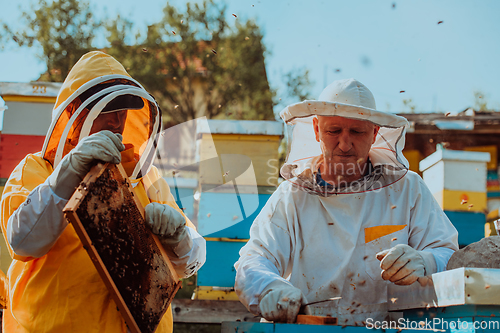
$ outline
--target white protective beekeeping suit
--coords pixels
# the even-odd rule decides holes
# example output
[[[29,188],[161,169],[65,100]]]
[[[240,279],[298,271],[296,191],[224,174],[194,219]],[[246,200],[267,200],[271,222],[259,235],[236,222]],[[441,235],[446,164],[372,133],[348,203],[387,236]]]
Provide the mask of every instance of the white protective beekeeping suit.
[[[280,172],[287,181],[281,184],[255,220],[250,231],[250,239],[240,252],[240,259],[235,265],[237,272],[235,287],[240,300],[252,312],[259,314],[259,296],[272,281],[280,280],[300,289],[308,303],[335,297],[342,297],[333,304],[341,324],[360,325],[369,317],[382,318],[386,315],[387,285],[391,283],[382,279],[380,263],[375,257],[376,253],[393,247],[398,244],[406,244],[419,251],[425,262],[427,275],[444,270],[448,259],[457,248],[457,232],[419,176],[408,169],[408,163],[402,154],[407,123],[405,118],[376,110],[374,98],[370,91],[357,80],[339,80],[326,87],[317,101],[306,101],[289,106],[280,113],[287,126],[288,157]],[[312,119],[318,115],[343,117],[369,121],[381,127],[368,155],[371,172],[357,181],[336,186],[319,182],[317,172],[322,159],[321,143],[315,140]]]

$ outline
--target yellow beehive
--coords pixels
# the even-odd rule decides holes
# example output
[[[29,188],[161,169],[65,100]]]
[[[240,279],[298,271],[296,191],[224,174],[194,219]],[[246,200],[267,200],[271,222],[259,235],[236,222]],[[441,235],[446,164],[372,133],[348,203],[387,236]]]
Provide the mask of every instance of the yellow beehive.
[[[450,150],[444,149],[438,149],[437,151],[420,162],[420,169],[423,173],[423,179],[443,210],[448,211],[459,211],[484,212],[487,208],[487,199],[486,182],[487,174],[486,165],[490,158],[489,154],[483,152]]]
[[[482,192],[449,190],[444,190],[433,193],[434,196],[440,205],[444,210],[453,211],[459,211],[482,212],[486,211],[487,207],[487,196],[486,192]]]
[[[416,150],[405,150],[404,149],[403,154],[408,161],[409,163],[409,168],[410,170],[415,172],[421,174],[421,173],[419,169],[419,164],[423,157],[419,150],[414,149]]]
[[[244,121],[222,120],[210,120],[198,123],[197,132],[197,146],[199,162],[199,179],[201,185],[221,185],[232,181],[241,186],[276,186],[279,175],[279,160],[278,151],[283,131],[283,125],[275,121]]]
[[[497,146],[495,145],[489,145],[487,146],[481,146],[467,147],[463,149],[466,151],[471,151],[486,152],[490,153],[490,160],[487,164],[487,169],[490,170],[497,170]]]

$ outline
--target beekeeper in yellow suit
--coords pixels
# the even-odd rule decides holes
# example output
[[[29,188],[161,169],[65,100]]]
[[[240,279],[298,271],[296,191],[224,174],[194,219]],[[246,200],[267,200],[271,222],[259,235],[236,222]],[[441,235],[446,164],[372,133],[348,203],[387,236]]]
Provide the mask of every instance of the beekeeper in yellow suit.
[[[5,185],[1,203],[2,230],[13,260],[8,272],[9,284],[8,304],[3,317],[3,332],[127,332],[127,326],[73,228],[64,218],[62,210],[76,188],[96,161],[122,163],[139,199],[145,207],[146,222],[159,237],[179,276],[185,278],[195,273],[205,261],[205,242],[175,203],[168,186],[151,163],[155,155],[156,139],[161,129],[161,114],[154,98],[136,81],[129,76],[123,66],[112,57],[101,52],[91,52],[84,55],[71,70],[61,88],[52,115],[52,121],[41,152],[27,155],[15,169]],[[173,322],[170,307],[157,327],[157,332],[172,332]]]

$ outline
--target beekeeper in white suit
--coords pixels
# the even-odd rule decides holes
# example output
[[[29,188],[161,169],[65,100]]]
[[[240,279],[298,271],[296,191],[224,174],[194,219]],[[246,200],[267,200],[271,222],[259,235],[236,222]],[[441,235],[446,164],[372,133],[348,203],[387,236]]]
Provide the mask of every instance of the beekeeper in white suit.
[[[354,79],[336,81],[327,87],[316,101],[306,101],[288,106],[280,114],[287,126],[289,153],[280,174],[288,181],[283,182],[269,200],[252,225],[249,242],[241,249],[239,261],[235,265],[237,270],[235,289],[242,303],[253,313],[262,315],[265,319],[280,322],[294,322],[302,304],[339,297],[331,303],[341,324],[360,325],[368,318],[382,318],[386,316],[387,286],[390,282],[400,285],[408,285],[418,281],[424,285],[427,275],[444,270],[450,257],[457,248],[457,231],[445,215],[420,177],[408,169],[408,163],[402,153],[408,123],[405,118],[376,110],[374,97],[366,86]],[[382,261],[376,259],[377,254],[384,257]]]

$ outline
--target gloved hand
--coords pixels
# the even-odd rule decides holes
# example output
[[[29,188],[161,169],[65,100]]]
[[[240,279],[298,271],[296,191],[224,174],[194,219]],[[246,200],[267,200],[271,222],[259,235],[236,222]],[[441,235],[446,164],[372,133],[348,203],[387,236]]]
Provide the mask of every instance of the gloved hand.
[[[192,246],[192,241],[187,229],[185,218],[176,210],[168,205],[152,202],[145,207],[145,217],[146,223],[154,234],[158,235],[160,241],[166,250],[172,251],[177,257],[181,257],[188,253]]]
[[[425,275],[431,275],[435,269],[431,269],[424,259],[424,255],[434,256],[429,252],[418,251],[406,244],[399,244],[390,249],[379,252],[376,256],[381,261],[380,266],[383,270],[381,274],[384,280],[388,280],[398,285],[410,285],[418,280],[421,285],[424,286],[429,282],[430,276]],[[429,260],[435,260],[432,256]]]
[[[91,135],[82,139],[61,161],[48,179],[49,185],[55,194],[64,199],[69,199],[74,192],[76,188],[83,179],[93,165],[96,160],[104,162],[109,162],[117,164],[121,162],[121,153],[125,148],[122,142],[122,136],[119,134],[115,134],[110,131],[105,130]]]
[[[300,289],[296,288],[285,282],[280,280],[276,280],[268,285],[261,294],[259,298],[259,306],[262,316],[267,320],[276,322],[291,323],[295,322],[301,306],[304,301],[305,304],[305,299]]]

